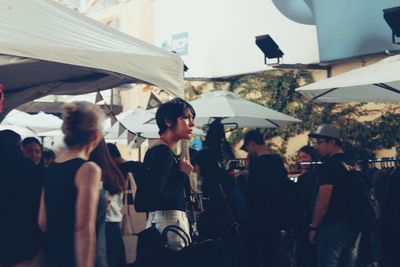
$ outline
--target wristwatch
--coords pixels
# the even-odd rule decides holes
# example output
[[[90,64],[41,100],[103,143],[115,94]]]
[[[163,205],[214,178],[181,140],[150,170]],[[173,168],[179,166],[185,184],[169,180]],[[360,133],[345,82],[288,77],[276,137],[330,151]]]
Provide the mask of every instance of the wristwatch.
[[[309,225],[309,229],[310,231],[314,231],[318,230],[318,227],[316,227],[311,224]]]

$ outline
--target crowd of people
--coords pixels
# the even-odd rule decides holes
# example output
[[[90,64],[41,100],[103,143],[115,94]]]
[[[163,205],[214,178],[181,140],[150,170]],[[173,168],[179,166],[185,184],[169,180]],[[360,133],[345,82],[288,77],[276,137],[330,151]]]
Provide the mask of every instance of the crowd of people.
[[[356,166],[355,161],[342,150],[342,140],[337,127],[325,124],[309,135],[314,146],[306,145],[297,152],[297,161],[303,164],[296,182],[289,180],[283,157],[269,152],[262,134],[254,129],[245,134],[242,149],[249,153],[245,169],[232,171],[223,167],[219,155],[211,148],[206,147],[195,153],[191,159],[177,156],[175,149],[179,141],[191,138],[196,111],[184,100],[177,98],[161,105],[156,114],[160,138],[147,152],[143,162],[125,161],[115,144],[106,144],[101,132],[101,125],[104,114],[96,105],[85,102],[68,103],[64,106],[62,130],[64,134],[65,148],[56,156],[54,152],[43,148],[41,143],[34,137],[23,139],[11,130],[0,131],[0,156],[1,182],[0,205],[3,216],[0,222],[0,267],[44,266],[53,267],[81,267],[164,266],[162,255],[157,255],[157,251],[146,251],[152,261],[143,261],[140,248],[141,237],[139,233],[137,262],[127,264],[127,253],[131,253],[124,242],[121,226],[125,216],[124,205],[134,206],[135,210],[144,214],[143,229],[155,229],[160,235],[168,229],[163,246],[178,254],[196,242],[199,248],[204,240],[213,240],[214,256],[192,254],[198,257],[215,258],[215,266],[237,267],[288,266],[318,267],[343,266],[378,266],[391,267],[400,266],[399,248],[400,232],[397,228],[400,224],[399,206],[400,200],[399,167],[384,173],[367,171],[372,193],[375,188],[380,208],[380,222],[367,232],[352,221],[351,197],[348,166]],[[192,173],[198,173],[201,195],[191,186]],[[132,173],[137,191],[133,192],[126,177]],[[193,195],[200,196],[198,207],[193,209]]]

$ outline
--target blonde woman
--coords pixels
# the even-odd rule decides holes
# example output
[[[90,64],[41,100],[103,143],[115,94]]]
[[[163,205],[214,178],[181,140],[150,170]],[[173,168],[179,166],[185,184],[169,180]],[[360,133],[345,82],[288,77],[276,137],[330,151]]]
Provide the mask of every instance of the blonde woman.
[[[53,267],[91,267],[95,266],[96,250],[96,224],[97,210],[99,205],[100,193],[101,170],[95,163],[88,160],[90,154],[102,138],[101,129],[101,122],[104,116],[100,108],[93,104],[86,102],[67,103],[64,107],[62,130],[64,134],[65,150],[57,156],[55,160],[46,173],[39,214],[39,224],[42,230],[46,232],[45,265]]]

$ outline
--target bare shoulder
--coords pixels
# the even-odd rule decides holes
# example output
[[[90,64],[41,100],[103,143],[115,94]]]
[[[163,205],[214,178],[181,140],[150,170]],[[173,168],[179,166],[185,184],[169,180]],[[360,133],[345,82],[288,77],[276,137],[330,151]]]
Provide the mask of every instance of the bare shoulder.
[[[79,185],[82,181],[86,184],[94,184],[100,182],[101,176],[101,170],[99,166],[95,163],[90,161],[86,162],[78,169],[75,180],[77,185]]]

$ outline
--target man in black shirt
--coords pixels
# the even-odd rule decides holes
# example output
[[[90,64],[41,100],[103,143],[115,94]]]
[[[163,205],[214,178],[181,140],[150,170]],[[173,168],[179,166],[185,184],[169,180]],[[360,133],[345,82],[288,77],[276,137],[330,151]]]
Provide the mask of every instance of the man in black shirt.
[[[282,200],[287,197],[282,192],[283,187],[288,180],[286,171],[281,157],[276,154],[269,154],[262,134],[255,130],[248,131],[244,138],[244,144],[241,149],[247,151],[251,157],[249,168],[248,185],[248,190],[246,199],[247,203],[248,219],[248,236],[249,262],[250,266],[269,266],[274,267],[278,266],[278,255],[281,225],[282,204]]]
[[[350,224],[348,214],[346,193],[347,181],[347,171],[342,164],[352,165],[353,163],[341,148],[342,144],[338,130],[333,126],[327,124],[323,124],[317,129],[316,133],[309,134],[309,137],[316,139],[316,149],[323,158],[324,162],[319,175],[319,189],[314,209],[313,218],[309,228],[309,235],[310,243],[317,243],[317,263],[318,267],[349,266],[353,266],[356,258],[360,233]]]

